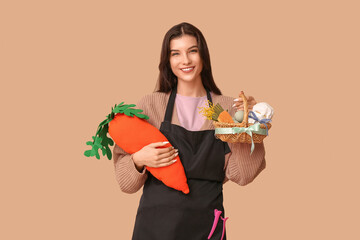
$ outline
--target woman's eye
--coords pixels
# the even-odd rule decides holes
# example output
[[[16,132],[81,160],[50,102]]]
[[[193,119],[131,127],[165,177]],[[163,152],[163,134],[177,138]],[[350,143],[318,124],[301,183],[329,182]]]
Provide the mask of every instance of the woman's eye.
[[[179,55],[179,53],[174,53],[172,54],[170,55],[172,56]],[[195,50],[191,50],[190,52],[197,52],[197,50],[193,49]]]

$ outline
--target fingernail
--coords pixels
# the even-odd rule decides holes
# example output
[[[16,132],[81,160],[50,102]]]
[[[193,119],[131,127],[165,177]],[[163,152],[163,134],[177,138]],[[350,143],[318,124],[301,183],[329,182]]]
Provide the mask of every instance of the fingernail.
[[[232,107],[236,106],[236,104],[233,104]]]
[[[235,99],[232,101],[239,101],[239,99]]]
[[[174,160],[172,161],[175,162],[178,160],[176,159]]]
[[[178,154],[178,152],[176,152],[174,156],[176,157]]]
[[[175,149],[175,152],[178,152],[178,149]]]
[[[162,143],[165,144],[166,144],[170,142],[166,141],[164,142]]]

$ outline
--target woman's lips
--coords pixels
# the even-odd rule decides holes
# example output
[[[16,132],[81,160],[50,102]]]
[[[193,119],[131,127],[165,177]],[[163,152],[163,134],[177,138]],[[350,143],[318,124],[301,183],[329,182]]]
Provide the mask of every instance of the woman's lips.
[[[195,67],[191,67],[187,68],[182,68],[181,70],[186,73],[192,72]]]

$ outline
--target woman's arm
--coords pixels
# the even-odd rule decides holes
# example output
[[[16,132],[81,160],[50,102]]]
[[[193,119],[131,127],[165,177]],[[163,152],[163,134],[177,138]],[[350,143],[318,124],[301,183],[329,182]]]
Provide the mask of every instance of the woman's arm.
[[[251,156],[250,153],[251,144],[243,143],[228,143],[232,153],[226,155],[227,162],[226,160],[225,176],[224,184],[228,179],[242,186],[244,186],[252,182],[260,173],[266,167],[264,142],[260,143],[255,143],[255,148]]]
[[[115,170],[116,179],[120,186],[121,191],[128,193],[134,193],[138,191],[144,184],[147,178],[147,171],[145,166],[140,173],[137,168],[132,159],[132,155],[127,153],[117,145],[115,144],[113,151],[113,158]]]

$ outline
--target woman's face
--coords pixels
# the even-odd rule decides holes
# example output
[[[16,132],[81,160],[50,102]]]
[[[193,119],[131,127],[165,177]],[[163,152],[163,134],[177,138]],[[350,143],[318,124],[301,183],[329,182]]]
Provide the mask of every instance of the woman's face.
[[[179,81],[187,81],[185,82],[200,81],[201,83],[201,75],[200,75],[203,66],[198,47],[196,37],[188,35],[184,35],[179,38],[175,38],[170,41],[170,64],[172,71],[177,77]]]

